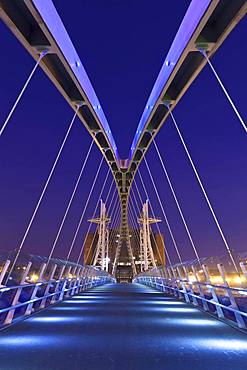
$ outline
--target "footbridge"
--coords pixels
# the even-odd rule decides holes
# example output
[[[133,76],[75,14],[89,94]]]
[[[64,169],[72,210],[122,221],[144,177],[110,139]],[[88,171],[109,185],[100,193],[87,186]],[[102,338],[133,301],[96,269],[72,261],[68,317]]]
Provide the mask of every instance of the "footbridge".
[[[239,131],[246,136],[247,126],[231,93],[227,89],[213,63],[212,58],[225,40],[246,14],[247,4],[245,0],[192,0],[171,46],[140,119],[127,159],[121,159],[109,124],[77,52],[51,0],[0,0],[0,15],[2,20],[34,60],[33,67],[0,126],[0,145],[8,133],[11,121],[25,98],[26,89],[32,89],[32,78],[41,68],[70,106],[72,111],[65,136],[53,161],[19,242],[11,251],[1,250],[0,289],[0,362],[2,370],[68,369],[71,365],[75,369],[219,369],[226,364],[231,369],[247,369],[247,252],[235,253],[214,204],[181,131],[176,115],[176,107],[193,82],[204,68],[208,68],[225,97],[225,103],[232,109]],[[92,139],[68,199],[47,255],[31,254],[27,246],[27,240],[60,161],[71,132],[78,120],[82,123]],[[187,218],[188,210],[184,210],[168,172],[156,137],[168,118],[172,122],[182,149],[222,244],[220,256],[209,256],[199,247]],[[165,177],[184,230],[189,241],[194,258],[186,259],[186,252],[177,240],[176,233],[160,191],[163,182],[154,176],[152,165],[146,155],[151,145],[155,151],[161,174]],[[79,190],[86,181],[90,181],[89,191],[82,207],[79,219],[74,220],[74,233],[65,252],[60,249],[59,242]],[[100,160],[90,180],[85,178],[85,172],[99,149]],[[164,244],[163,229],[169,236],[172,245]],[[75,247],[78,239],[83,233],[83,242],[78,252]],[[104,179],[99,185],[99,193],[95,194],[101,173]],[[94,211],[88,218],[88,208],[92,202]]]

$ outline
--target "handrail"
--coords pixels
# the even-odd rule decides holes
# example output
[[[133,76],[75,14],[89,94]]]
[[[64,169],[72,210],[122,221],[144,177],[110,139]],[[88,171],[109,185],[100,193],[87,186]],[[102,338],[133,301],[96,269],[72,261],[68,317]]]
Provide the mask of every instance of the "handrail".
[[[178,278],[165,278],[162,276],[158,276],[150,275],[153,271],[151,270],[136,276],[133,281],[142,284],[150,286],[165,293],[171,294],[176,297],[182,299],[187,303],[192,304],[195,306],[199,306],[206,311],[211,312],[209,304],[212,304],[215,308],[216,311],[210,313],[217,314],[218,318],[230,320],[240,328],[242,329],[246,329],[247,319],[247,312],[246,312],[239,308],[237,301],[233,294],[235,292],[242,294],[247,296],[247,289],[232,287],[226,285],[215,285],[208,282],[190,281],[186,279]],[[227,297],[230,303],[229,305],[221,303],[222,295],[218,291],[220,290],[225,290],[226,294],[222,297]],[[204,292],[200,287],[206,287],[212,298],[206,298]],[[234,317],[228,317],[224,311],[229,311],[234,314]]]
[[[88,266],[86,269],[82,269],[81,273],[76,276],[71,278],[63,277],[60,279],[54,279],[38,281],[35,283],[23,283],[19,285],[11,286],[5,286],[0,288],[1,299],[8,302],[8,306],[0,309],[0,327],[9,325],[18,317],[25,317],[33,313],[59,302],[68,297],[71,297],[93,287],[116,281],[114,277],[107,273],[99,271]],[[24,289],[29,288],[28,296],[24,302],[19,302],[19,298],[20,298]],[[19,309],[23,309],[25,307],[20,313]]]

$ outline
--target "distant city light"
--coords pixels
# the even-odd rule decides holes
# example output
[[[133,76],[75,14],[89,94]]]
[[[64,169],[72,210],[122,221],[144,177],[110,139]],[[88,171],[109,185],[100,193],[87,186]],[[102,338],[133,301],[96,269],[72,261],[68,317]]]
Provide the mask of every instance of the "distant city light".
[[[36,282],[38,281],[39,276],[36,274],[32,274],[30,277],[30,281],[35,283]]]

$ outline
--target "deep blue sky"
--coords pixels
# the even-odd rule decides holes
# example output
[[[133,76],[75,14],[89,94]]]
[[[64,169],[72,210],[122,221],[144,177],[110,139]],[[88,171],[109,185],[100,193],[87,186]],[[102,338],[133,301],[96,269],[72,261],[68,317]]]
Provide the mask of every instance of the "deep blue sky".
[[[113,132],[121,157],[126,159],[138,123],[147,99],[170,46],[190,1],[175,0],[171,2],[139,0],[73,1],[73,8],[68,0],[55,0],[54,4],[79,54],[98,96]],[[177,106],[174,113],[197,165],[231,247],[237,251],[246,251],[247,229],[246,202],[247,175],[246,136],[208,67],[206,67]],[[0,148],[0,171],[1,175],[0,208],[0,249],[10,250],[17,247],[67,128],[73,112],[43,72],[39,70],[35,75],[18,108],[1,139]],[[200,256],[224,253],[224,248],[213,223],[171,121],[168,120],[157,139],[198,248]],[[23,250],[45,255],[49,250],[90,142],[90,138],[83,126],[77,121],[68,142],[26,243]],[[224,43],[212,60],[242,115],[246,116],[246,18],[236,28]],[[1,116],[3,122],[34,63],[32,59],[2,22],[0,26],[1,48],[1,83],[0,92]],[[69,246],[100,159],[100,152],[94,148],[90,167],[86,171],[66,224],[56,252],[56,256],[64,256]],[[155,178],[184,259],[194,257],[170,193],[153,148],[146,156],[152,165]],[[105,163],[86,217],[91,217],[107,168]],[[172,244],[165,226],[163,226],[167,247],[174,257]],[[162,216],[154,194],[149,197],[153,203],[157,216]],[[86,220],[76,244],[75,257],[81,245]],[[141,167],[150,195],[152,189],[143,165]]]

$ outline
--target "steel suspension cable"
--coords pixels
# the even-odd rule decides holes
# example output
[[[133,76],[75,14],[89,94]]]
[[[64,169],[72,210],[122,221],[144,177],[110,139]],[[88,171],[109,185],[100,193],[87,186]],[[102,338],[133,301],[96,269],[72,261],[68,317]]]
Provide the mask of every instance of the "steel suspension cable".
[[[110,188],[109,188],[105,202],[106,205],[112,188],[114,181],[114,177],[111,182]]]
[[[113,229],[116,228],[118,222],[121,214],[121,207],[119,202],[116,208],[115,207],[115,212],[113,211],[114,212],[112,218],[112,225],[111,227],[112,233],[109,244],[110,244],[115,237],[116,233],[116,230]]]
[[[133,235],[136,241],[137,247],[140,244],[139,237],[136,224],[135,223],[133,214],[130,205],[129,208],[129,219],[131,222],[132,223]]]
[[[198,252],[193,239],[190,231],[186,221],[180,205],[169,176],[163,160],[155,140],[153,140],[154,145],[162,167],[169,185],[171,191],[173,196],[180,215],[182,220],[189,239],[191,243],[192,247],[197,259],[199,258]]]
[[[88,250],[88,252],[85,259],[83,260],[87,261],[89,257],[89,255],[91,251],[93,245],[98,232],[99,227],[97,226],[95,231],[94,234],[92,241]],[[80,258],[78,256],[77,263],[79,263]],[[96,252],[97,247],[94,252],[94,256]]]
[[[76,239],[81,226],[82,222],[84,218],[85,213],[87,209],[87,207],[91,198],[92,193],[94,189],[97,179],[103,163],[104,157],[102,156],[100,163],[95,176],[93,183],[91,188],[85,205],[80,219],[74,235],[72,242],[67,255],[66,257],[66,261],[68,261],[70,257],[72,251],[75,244]]]
[[[47,264],[47,266],[52,256],[56,246],[61,233],[63,227],[67,216],[74,198],[76,192],[78,187],[83,173],[93,146],[94,142],[94,140],[92,140],[92,141],[89,148],[87,152],[87,154],[83,162],[82,167],[75,185],[68,204],[66,209],[61,223],[57,233],[51,249],[48,257]]]
[[[112,202],[113,198],[112,199],[109,206],[108,210],[108,214],[111,214],[113,212],[116,206],[118,199],[118,193],[115,188],[116,196],[114,200],[114,202]],[[112,208],[111,206],[112,204]],[[112,210],[113,208],[113,211]]]
[[[99,203],[105,188],[108,177],[110,172],[110,167],[107,172],[107,174],[102,187],[97,201],[96,204],[93,214],[92,219],[94,219],[96,215],[97,209]],[[93,221],[91,221],[87,230],[86,237],[85,235],[84,241],[79,254],[77,261],[78,264],[79,262],[79,261],[81,257],[82,253],[84,250],[85,244],[89,234],[91,228],[92,222]]]
[[[139,189],[136,182],[135,177],[133,180],[133,183],[135,186],[138,196],[141,206],[142,208],[144,201],[142,199]],[[148,197],[147,198],[148,200]]]
[[[129,210],[131,218],[132,218],[133,230],[136,235],[137,245],[139,242],[139,237],[137,229],[138,230],[139,230],[138,221],[137,223],[138,218],[137,214],[133,206],[133,202],[131,197],[130,196],[129,194]]]
[[[142,186],[146,195],[146,196],[149,201],[151,211],[151,215],[155,220],[155,217],[153,207],[150,199],[148,195],[147,190],[140,173],[139,174],[140,178],[143,183]],[[142,205],[143,203],[142,198],[140,192],[136,183],[135,178],[134,180],[134,184],[136,188],[138,196],[140,201]],[[160,229],[158,222],[155,222],[155,224],[157,228],[159,234],[162,235]],[[155,238],[155,243],[158,250],[158,246]],[[163,241],[163,244],[164,250],[166,249]],[[168,255],[168,260],[170,263],[170,259]]]
[[[118,196],[118,193],[115,200],[114,198],[116,193],[117,193],[117,189],[115,187],[113,194],[108,208],[108,212],[110,213],[111,207],[113,203],[113,198],[115,203],[113,204],[116,204],[116,200]]]
[[[169,231],[175,248],[177,255],[181,264],[182,264],[182,260],[181,257],[176,241],[173,233],[169,222],[167,217],[162,203],[160,197],[155,183],[153,177],[146,159],[144,155],[144,162],[146,165],[147,170],[156,194],[159,204],[163,214],[165,220]]]
[[[131,204],[132,206],[132,207],[134,214],[136,218],[137,221],[138,219],[138,212],[141,213],[141,211],[137,209],[137,211],[134,205],[133,198],[131,197],[131,193],[129,193],[130,206]]]
[[[129,204],[130,216],[132,213],[132,222],[134,226],[134,228],[136,228],[136,232],[137,238],[136,236],[137,241],[137,245],[140,244],[140,226],[138,226],[138,216],[135,208],[134,205],[133,201],[131,197],[131,194],[129,194]],[[132,206],[132,210],[131,208]],[[135,229],[134,230],[135,233]]]
[[[147,199],[149,199],[149,202],[151,210],[152,217],[155,218],[155,215],[150,198],[149,196],[144,182],[140,171],[138,171],[139,176],[141,181],[142,186]],[[166,256],[170,265],[172,265],[170,257],[168,252],[164,244],[164,248]],[[160,228],[158,223],[156,223],[156,226],[160,235],[162,235],[161,232]],[[135,185],[137,189],[138,189],[137,185],[134,178]],[[139,194],[141,201],[142,199],[140,193],[139,191]]]
[[[238,268],[235,261],[230,248],[224,234],[216,215],[216,214],[209,198],[202,182],[198,172],[190,154],[186,144],[180,131],[174,116],[170,109],[168,105],[168,109],[175,127],[183,146],[188,158],[193,170],[201,189],[207,203],[212,215],[219,232],[222,238],[225,247],[236,270],[238,273]]]
[[[111,238],[109,242],[109,246],[113,244],[116,237],[118,226],[120,222],[121,210],[122,209],[118,207],[118,211],[115,219],[115,223],[112,233]]]
[[[7,282],[14,268],[22,249],[34,220],[47,189],[60,157],[68,137],[71,130],[76,117],[80,106],[77,106],[76,110],[70,123],[69,127],[63,140],[62,144],[56,157],[54,162],[42,191],[34,210],[30,219],[27,227],[23,236],[20,244],[17,250],[17,252],[9,272],[8,275],[7,280]]]
[[[211,69],[218,82],[222,89],[225,95],[234,111],[240,122],[245,132],[247,133],[247,127],[237,108],[226,89],[221,79],[216,71],[209,58],[205,50],[200,50],[201,54],[202,53]]]
[[[93,240],[90,246],[89,251],[88,253],[85,261],[87,261],[88,257],[89,257],[89,253],[91,250],[93,243],[95,239],[95,235],[99,234],[98,233],[99,227],[97,227],[95,232]],[[96,247],[93,252],[92,257],[90,262],[90,266],[93,265],[94,260],[96,255],[97,249]]]
[[[41,60],[47,53],[47,51],[43,51],[40,55],[36,63],[31,72],[24,85],[16,100],[9,113],[3,125],[0,130],[0,138],[3,133],[18,104],[27,87],[35,72]]]
[[[131,204],[129,204],[129,211],[130,219],[132,222],[133,232],[136,238],[137,244],[139,244],[140,237],[139,232],[140,232],[140,228],[137,221],[136,221],[133,211],[131,207]]]
[[[134,191],[134,187],[132,185],[131,191],[132,189],[133,198],[136,205],[136,208],[139,213],[141,213],[142,210],[137,201],[137,199]]]

